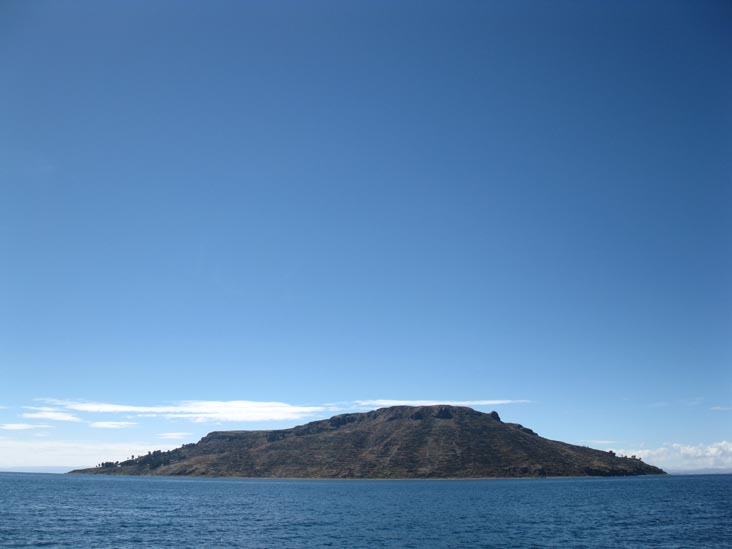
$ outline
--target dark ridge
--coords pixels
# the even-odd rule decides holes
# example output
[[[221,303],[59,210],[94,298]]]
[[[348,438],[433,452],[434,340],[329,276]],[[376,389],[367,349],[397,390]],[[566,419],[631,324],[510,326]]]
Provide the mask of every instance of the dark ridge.
[[[167,452],[157,451],[119,463],[106,462],[95,468],[79,470],[72,473],[140,475],[221,476],[287,478],[458,478],[588,476],[611,476],[665,474],[661,469],[644,463],[640,459],[617,456],[613,453],[546,439],[522,425],[502,422],[497,412],[484,413],[465,407],[438,405],[417,407],[397,406],[360,413],[341,414],[288,429],[265,431],[217,431],[210,433],[195,444],[188,444]]]

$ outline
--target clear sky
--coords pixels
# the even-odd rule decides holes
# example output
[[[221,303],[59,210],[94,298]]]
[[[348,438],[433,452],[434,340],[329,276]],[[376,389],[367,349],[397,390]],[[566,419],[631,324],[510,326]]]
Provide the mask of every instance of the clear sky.
[[[465,402],[555,439],[646,455],[649,462],[672,468],[732,467],[732,6],[726,1],[571,1],[539,2],[320,1],[146,2],[4,1],[0,11],[0,468],[86,465],[197,440],[211,430],[284,427],[395,401]]]

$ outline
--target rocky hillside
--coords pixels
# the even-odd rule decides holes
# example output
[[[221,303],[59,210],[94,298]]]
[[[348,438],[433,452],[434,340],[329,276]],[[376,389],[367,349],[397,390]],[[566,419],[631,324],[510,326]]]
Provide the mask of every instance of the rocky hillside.
[[[212,432],[197,443],[166,452],[158,451],[120,463],[106,463],[96,468],[73,471],[88,474],[219,476],[294,478],[461,478],[572,476],[606,476],[664,474],[661,470],[634,458],[618,457],[612,453],[545,439],[522,425],[502,422],[496,412],[484,413],[469,408],[441,405],[419,407],[397,406],[361,413],[345,414],[288,429],[268,431],[230,431]]]

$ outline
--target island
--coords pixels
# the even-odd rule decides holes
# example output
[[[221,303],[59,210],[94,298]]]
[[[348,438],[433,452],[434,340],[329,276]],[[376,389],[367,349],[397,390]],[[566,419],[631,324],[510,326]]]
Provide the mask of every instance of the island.
[[[473,478],[660,475],[666,472],[635,457],[622,457],[614,453],[547,439],[520,424],[503,422],[497,412],[484,413],[468,407],[436,405],[432,406],[394,406],[361,413],[348,413],[287,429],[250,431],[219,431],[210,433],[199,441],[170,451],[156,451],[121,462],[105,462],[94,468],[75,470],[73,474],[142,475],[332,479],[448,479]]]

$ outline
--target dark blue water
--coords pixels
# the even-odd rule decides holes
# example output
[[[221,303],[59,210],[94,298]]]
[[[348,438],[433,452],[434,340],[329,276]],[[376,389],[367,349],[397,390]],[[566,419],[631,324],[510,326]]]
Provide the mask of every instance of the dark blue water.
[[[0,473],[0,547],[367,547],[434,548],[441,547],[655,547],[701,548],[732,547],[732,475],[597,479],[553,479],[458,481],[311,481],[74,476]]]

